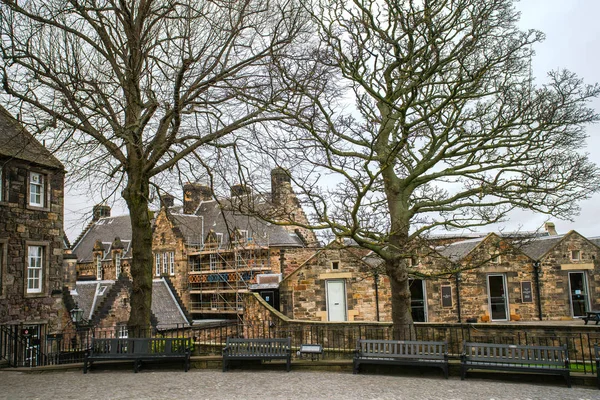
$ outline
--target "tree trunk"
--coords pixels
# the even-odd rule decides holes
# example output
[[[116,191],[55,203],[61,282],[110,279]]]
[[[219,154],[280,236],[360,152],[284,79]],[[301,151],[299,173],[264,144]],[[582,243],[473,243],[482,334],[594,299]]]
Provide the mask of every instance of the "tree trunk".
[[[411,312],[411,298],[408,279],[409,279],[408,272],[405,260],[400,258],[396,258],[391,260],[386,260],[386,271],[390,281],[391,289],[392,316],[394,339],[399,340],[415,340],[415,335],[414,325]]]
[[[123,196],[128,206],[130,216],[132,232],[132,253],[131,272],[133,289],[130,300],[131,311],[128,323],[128,328],[131,336],[138,337],[145,337],[149,335],[151,322],[152,286],[152,230],[149,212],[149,180],[143,178],[141,173],[128,173],[128,183],[123,192]]]

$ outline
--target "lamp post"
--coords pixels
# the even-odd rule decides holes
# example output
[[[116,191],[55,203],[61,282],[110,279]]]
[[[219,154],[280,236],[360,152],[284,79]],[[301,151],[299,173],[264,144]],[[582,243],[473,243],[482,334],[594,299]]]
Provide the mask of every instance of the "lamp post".
[[[77,332],[79,332],[80,336],[80,342],[83,346],[84,340],[84,336],[83,338],[84,333],[90,328],[90,321],[84,318],[83,319],[84,310],[79,307],[77,303],[76,303],[74,308],[70,310],[71,321],[75,324]],[[72,347],[75,348],[77,343],[76,342],[76,335],[72,339]]]

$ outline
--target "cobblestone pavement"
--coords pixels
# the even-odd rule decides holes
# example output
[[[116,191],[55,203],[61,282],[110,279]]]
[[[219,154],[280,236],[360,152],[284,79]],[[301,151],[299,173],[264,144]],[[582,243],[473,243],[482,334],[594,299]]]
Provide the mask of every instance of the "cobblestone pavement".
[[[80,371],[52,371],[41,373],[27,373],[11,371],[0,371],[0,399],[210,399],[436,399],[453,400],[482,399],[495,400],[508,399],[512,400],[539,399],[549,400],[576,399],[600,399],[600,389],[584,387],[567,388],[561,378],[550,384],[538,384],[489,380],[469,379],[462,381],[454,376],[447,380],[440,377],[414,377],[366,374],[355,375],[345,372],[286,371],[256,370],[246,371],[241,369],[223,373],[218,370],[193,370],[189,372],[148,370],[135,374],[131,371],[120,370],[116,371],[97,370],[85,375]]]

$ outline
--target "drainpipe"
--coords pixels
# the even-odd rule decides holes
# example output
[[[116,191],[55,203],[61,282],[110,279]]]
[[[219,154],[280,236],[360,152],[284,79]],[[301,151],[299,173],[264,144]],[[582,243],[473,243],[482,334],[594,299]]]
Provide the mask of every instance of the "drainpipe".
[[[375,293],[376,313],[376,319],[379,323],[380,320],[379,303],[378,286],[379,274],[376,270],[374,274]]]
[[[459,323],[461,323],[461,314],[460,295],[460,290],[461,272],[457,272],[455,276],[456,284],[457,307],[458,321]]]
[[[539,261],[534,261],[533,263],[535,282],[536,286],[537,298],[537,304],[539,320],[542,321],[543,319],[541,297],[540,280],[541,266]]]

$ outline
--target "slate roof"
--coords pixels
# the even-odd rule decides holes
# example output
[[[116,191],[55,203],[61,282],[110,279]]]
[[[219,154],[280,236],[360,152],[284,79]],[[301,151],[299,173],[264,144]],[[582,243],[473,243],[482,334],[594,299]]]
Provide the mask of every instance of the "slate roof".
[[[600,236],[598,236],[594,237],[588,238],[588,240],[597,246],[600,247]]]
[[[7,110],[0,106],[0,155],[23,160],[43,166],[64,170],[62,163],[47,149],[28,132]]]
[[[552,235],[554,236],[549,236],[537,238],[523,245],[521,248],[524,254],[525,254],[534,260],[538,260],[563,239],[566,235]]]
[[[175,222],[181,224],[180,229],[189,243],[202,243],[201,236],[203,231],[204,237],[212,230],[217,233],[223,233],[223,245],[229,244],[229,233],[235,229],[248,231],[248,235],[258,245],[277,247],[304,247],[303,242],[297,235],[289,232],[284,227],[265,222],[256,217],[245,215],[237,211],[223,209],[224,201],[211,200],[202,202],[198,207],[194,216],[177,213],[180,208],[173,206],[171,214]],[[202,222],[205,227],[202,229]]]
[[[459,261],[467,255],[484,240],[488,236],[453,243],[446,246],[440,247],[436,249],[441,255],[452,261]]]
[[[168,286],[163,278],[153,280],[152,302],[151,309],[158,322],[157,328],[161,329],[167,329],[189,324]],[[103,300],[115,284],[115,281],[109,280],[102,281],[80,281],[76,282],[76,290],[71,292],[73,299],[84,312],[84,318],[88,319],[92,319],[99,310]]]
[[[71,292],[73,298],[80,308],[84,311],[83,318],[88,319],[92,319],[99,306],[104,298],[104,296],[108,294],[115,282],[110,280],[104,281],[76,281],[76,290]]]
[[[164,278],[153,279],[152,300],[151,308],[153,313],[157,319],[159,329],[168,329],[190,325],[189,324],[185,316]]]
[[[96,240],[100,240],[103,244],[105,256],[110,258],[110,249],[115,237],[119,237],[125,247],[123,258],[131,258],[131,248],[130,244],[132,235],[131,225],[129,215],[119,216],[102,218],[89,225],[87,230],[74,246],[73,253],[77,255],[79,262],[92,262],[93,248]]]

